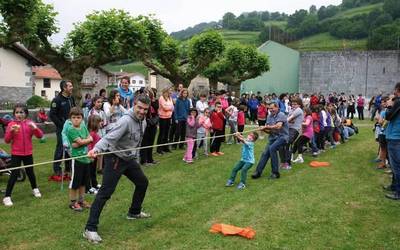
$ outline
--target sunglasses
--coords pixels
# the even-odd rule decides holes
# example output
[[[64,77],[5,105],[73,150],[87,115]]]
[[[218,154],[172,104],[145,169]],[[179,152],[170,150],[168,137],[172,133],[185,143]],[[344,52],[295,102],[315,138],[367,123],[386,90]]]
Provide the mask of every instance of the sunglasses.
[[[21,111],[16,111],[15,114],[25,114],[25,112]]]

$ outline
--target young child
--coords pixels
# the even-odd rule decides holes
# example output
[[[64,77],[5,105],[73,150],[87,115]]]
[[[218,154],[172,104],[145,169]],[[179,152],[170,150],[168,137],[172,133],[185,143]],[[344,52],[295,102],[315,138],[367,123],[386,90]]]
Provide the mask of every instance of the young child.
[[[198,120],[199,127],[197,130],[197,139],[199,139],[198,144],[198,148],[203,147],[204,147],[204,153],[207,157],[208,155],[208,145],[206,137],[210,136],[209,135],[209,131],[212,126],[210,119],[210,111],[207,107],[203,112],[204,113],[199,115]]]
[[[302,135],[296,140],[292,150],[293,157],[296,152],[298,152],[298,155],[296,159],[291,162],[295,163],[304,163],[304,159],[303,159],[302,155],[305,150],[304,151],[304,146],[312,139],[314,131],[313,128],[313,122],[312,113],[310,108],[306,107],[305,109],[304,107],[304,120],[302,124]]]
[[[102,108],[103,104],[103,100],[101,96],[97,96],[93,98],[92,103],[92,108],[89,112],[89,117],[92,115],[98,115],[101,119],[100,128],[98,132],[98,133],[100,137],[104,137],[106,133],[106,129],[105,129],[108,124],[106,115]]]
[[[97,181],[96,174],[97,166],[99,161],[102,161],[102,156],[100,156],[93,159],[95,160],[90,163],[89,172],[89,176],[88,181],[86,187],[86,191],[90,194],[97,194],[98,190],[100,186]],[[101,119],[102,118],[96,115],[91,115],[88,121],[88,125],[89,133],[93,140],[88,146],[88,150],[92,150],[95,145],[101,138],[98,134],[98,130],[100,129]]]
[[[193,159],[192,156],[194,144],[194,140],[197,136],[197,130],[199,126],[197,120],[197,118],[198,112],[196,108],[192,108],[188,117],[187,116],[186,129],[186,137],[187,145],[186,152],[184,156],[183,161],[184,161],[189,164],[193,163]]]
[[[37,118],[39,123],[43,123],[47,124],[48,122],[48,117],[46,113],[44,108],[40,108],[38,114],[37,113]]]
[[[76,159],[72,160],[72,172],[73,174],[72,179],[69,185],[70,190],[69,193],[70,203],[69,207],[75,211],[81,211],[85,208],[89,208],[90,204],[84,201],[85,188],[88,178],[88,173],[90,166],[90,159],[86,157]],[[75,107],[70,110],[70,118],[72,126],[69,130],[68,128],[67,137],[69,142],[71,146],[71,157],[83,156],[87,155],[88,149],[87,145],[91,143],[93,139],[90,135],[86,127],[81,125],[83,118],[83,112],[79,108]]]
[[[239,131],[237,131],[238,124],[237,126],[238,114],[238,110],[236,106],[232,104],[224,111],[227,113],[229,128],[230,126],[230,134],[234,134]],[[235,139],[233,135],[232,135],[228,137],[227,144],[233,144],[235,141]]]
[[[221,103],[217,101],[215,104],[215,109],[212,113],[210,118],[212,125],[212,136],[211,145],[210,152],[211,150],[211,155],[215,156],[219,156],[224,155],[224,153],[220,151],[221,144],[223,139],[221,135],[224,135],[223,131],[224,123],[224,119],[225,119],[224,115],[222,111],[222,107]]]
[[[26,106],[21,104],[16,104],[13,110],[15,120],[9,123],[7,127],[4,139],[5,143],[11,143],[11,167],[16,167],[21,166],[21,161],[25,165],[29,165],[33,164],[32,147],[32,136],[34,135],[38,138],[43,138],[43,132],[37,127],[35,123],[28,118],[28,110]],[[3,203],[6,206],[12,206],[11,194],[20,170],[12,170],[11,175],[8,181],[7,187]],[[31,184],[32,192],[35,197],[40,198],[41,194],[37,186],[36,179],[33,167],[27,167],[25,170]]]
[[[255,161],[254,154],[254,144],[255,142],[258,138],[258,133],[256,132],[252,132],[248,134],[246,141],[244,138],[241,133],[236,133],[236,136],[238,140],[244,143],[242,147],[242,154],[241,159],[232,170],[231,175],[226,184],[227,188],[233,186],[237,173],[237,172],[241,170],[241,178],[240,182],[237,187],[238,189],[242,190],[246,188],[246,182],[247,174],[248,170],[252,167]]]
[[[246,106],[244,105],[240,105],[239,108],[237,120],[238,130],[239,133],[242,133],[244,130],[246,120],[245,115]]]

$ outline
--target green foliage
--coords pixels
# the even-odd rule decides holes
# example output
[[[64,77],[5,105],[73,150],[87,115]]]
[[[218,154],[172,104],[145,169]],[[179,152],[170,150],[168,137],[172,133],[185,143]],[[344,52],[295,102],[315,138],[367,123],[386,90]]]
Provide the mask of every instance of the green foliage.
[[[332,5],[330,5],[326,7],[325,6],[321,6],[318,11],[317,13],[319,21],[320,20],[321,20],[331,17],[335,16],[340,10],[340,7]]]
[[[300,10],[296,10],[295,13],[289,16],[288,19],[287,27],[290,28],[294,28],[298,26],[299,24],[303,22],[308,15],[308,14],[307,10],[302,9]]]
[[[235,43],[228,46],[222,57],[217,62],[213,63],[205,70],[204,75],[215,81],[223,82],[232,85],[240,85],[240,83],[248,79],[254,78],[269,70],[269,64],[268,57],[258,51],[255,47],[242,45],[237,43]]]
[[[226,12],[222,18],[222,27],[225,29],[238,29],[239,25],[239,21],[237,19],[236,21],[236,16],[232,13],[231,12]]]
[[[396,22],[389,24],[384,25],[377,28],[372,31],[368,39],[368,49],[378,50],[382,50],[399,49],[400,45],[400,20],[397,20]]]
[[[256,17],[252,17],[250,18],[246,18],[239,22],[238,29],[242,31],[257,31],[261,30],[264,26],[264,23],[260,18]]]
[[[48,107],[50,106],[50,102],[47,100],[46,100],[39,96],[35,95],[34,95],[28,99],[26,103],[28,107],[34,108],[41,107]]]
[[[183,30],[175,32],[172,32],[170,35],[174,38],[180,40],[186,40],[194,36],[195,35],[207,30],[211,29],[215,29],[220,27],[220,23],[218,22],[212,21],[214,22],[208,22],[210,23],[204,22],[200,23],[192,27],[189,27]]]
[[[393,19],[399,18],[400,16],[400,1],[396,0],[385,0],[384,2],[383,9],[393,17]]]

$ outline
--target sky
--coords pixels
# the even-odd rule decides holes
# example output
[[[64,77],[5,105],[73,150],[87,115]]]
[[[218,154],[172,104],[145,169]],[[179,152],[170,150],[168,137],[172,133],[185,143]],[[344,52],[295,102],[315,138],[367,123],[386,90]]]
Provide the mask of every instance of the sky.
[[[134,16],[141,15],[155,14],[155,17],[161,21],[165,30],[169,33],[187,28],[202,22],[219,21],[226,12],[232,12],[237,16],[244,12],[257,11],[284,12],[288,14],[292,14],[299,9],[307,9],[314,4],[318,8],[323,5],[327,6],[331,4],[336,5],[340,4],[342,0],[200,0],[143,0],[141,1],[127,0],[44,0],[43,1],[54,5],[55,10],[59,13],[57,17],[60,32],[52,37],[53,44],[61,44],[67,33],[73,29],[73,23],[81,22],[85,20],[85,16],[93,12],[94,10],[123,9]]]

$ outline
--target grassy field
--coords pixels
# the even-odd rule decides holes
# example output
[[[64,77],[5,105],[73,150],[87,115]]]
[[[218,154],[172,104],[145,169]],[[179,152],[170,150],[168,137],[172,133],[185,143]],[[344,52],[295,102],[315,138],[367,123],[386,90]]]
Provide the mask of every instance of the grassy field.
[[[0,248],[5,249],[189,249],[269,249],[273,248],[288,249],[398,249],[400,242],[398,235],[400,228],[399,214],[400,203],[386,199],[380,185],[389,182],[389,177],[376,169],[371,161],[375,156],[377,148],[371,129],[372,124],[366,122],[360,129],[360,134],[351,138],[349,142],[323,154],[318,159],[331,162],[331,168],[312,169],[306,164],[311,158],[306,155],[306,163],[295,165],[291,171],[283,171],[281,179],[274,181],[266,180],[271,168],[268,164],[263,177],[257,180],[248,179],[247,190],[240,191],[223,187],[233,166],[240,156],[240,145],[223,145],[224,156],[216,158],[201,158],[189,166],[181,161],[183,150],[155,158],[162,163],[154,167],[144,168],[150,183],[143,210],[152,213],[152,218],[147,220],[129,221],[125,219],[132,193],[132,184],[123,176],[116,191],[102,213],[99,230],[104,242],[95,247],[83,239],[81,235],[89,212],[76,213],[67,208],[68,202],[66,184],[62,192],[58,183],[47,182],[47,178],[51,173],[51,166],[41,166],[36,169],[38,180],[43,197],[37,200],[31,195],[28,181],[16,185],[13,195],[14,207],[8,208],[0,205]],[[249,225],[256,230],[256,237],[252,240],[236,237],[226,237],[207,232],[213,223],[226,223],[244,227]],[[46,144],[35,143],[35,163],[51,159],[55,140],[50,138]],[[256,161],[265,145],[265,140],[256,142]],[[5,188],[7,177],[0,175],[0,187]]]
[[[222,30],[220,31],[222,35],[224,40],[228,42],[238,42],[243,44],[247,44],[256,46],[260,45],[260,40],[259,42],[258,36],[260,32],[247,31],[229,30]]]
[[[283,30],[285,30],[287,25],[287,21],[268,21],[264,22],[264,23],[267,28],[269,25],[276,26],[282,29]]]
[[[367,43],[367,39],[355,40],[338,39],[332,36],[328,33],[323,33],[312,36],[293,42],[286,44],[287,46],[300,51],[333,51],[346,49],[361,50],[366,49]]]
[[[382,9],[383,5],[383,3],[376,3],[378,4],[373,4],[350,9],[343,11],[340,12],[334,16],[329,19],[346,18],[350,18],[357,15],[367,14],[376,9]]]
[[[111,72],[119,72],[122,70],[123,72],[134,73],[140,73],[144,75],[145,76],[147,76],[148,72],[148,68],[145,66],[140,62],[134,62],[132,63],[120,65],[116,65],[111,63],[104,65],[103,66],[105,69]]]

